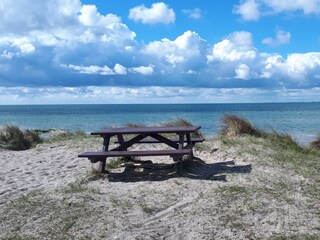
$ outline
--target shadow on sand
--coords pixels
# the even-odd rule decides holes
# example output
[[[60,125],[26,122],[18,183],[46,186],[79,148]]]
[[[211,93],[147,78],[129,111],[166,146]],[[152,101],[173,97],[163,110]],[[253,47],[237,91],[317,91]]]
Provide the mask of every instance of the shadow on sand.
[[[252,168],[251,169],[251,164],[247,165],[235,166],[235,161],[217,162],[219,163],[208,164],[199,158],[194,158],[191,160],[184,160],[184,161],[171,164],[166,164],[152,163],[152,161],[139,161],[139,163],[128,163],[124,164],[125,168],[123,172],[119,173],[108,172],[107,177],[111,182],[125,182],[148,181],[162,181],[171,178],[184,177],[194,179],[216,180],[221,181],[226,181],[226,173],[250,173]]]

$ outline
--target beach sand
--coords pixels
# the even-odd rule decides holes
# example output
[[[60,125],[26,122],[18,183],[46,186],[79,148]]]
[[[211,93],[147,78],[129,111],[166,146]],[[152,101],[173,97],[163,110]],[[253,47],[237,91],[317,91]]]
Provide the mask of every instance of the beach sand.
[[[318,240],[320,236],[320,215],[319,186],[315,186],[317,182],[298,173],[291,168],[272,162],[267,158],[269,149],[262,149],[258,143],[251,143],[250,151],[244,151],[246,139],[237,144],[229,145],[223,144],[221,140],[215,139],[199,145],[195,151],[195,155],[208,163],[214,163],[234,160],[236,165],[252,164],[252,171],[248,173],[226,173],[227,181],[218,181],[180,177],[175,177],[164,180],[154,181],[149,179],[132,182],[121,181],[109,182],[108,177],[95,175],[92,170],[98,167],[87,159],[81,159],[76,156],[83,151],[100,149],[99,141],[74,140],[40,144],[35,148],[24,151],[0,150],[0,239],[172,239],[281,239],[293,237],[301,240],[311,236]],[[164,157],[150,158],[153,162],[172,163],[171,159]],[[123,167],[114,171],[123,171]]]

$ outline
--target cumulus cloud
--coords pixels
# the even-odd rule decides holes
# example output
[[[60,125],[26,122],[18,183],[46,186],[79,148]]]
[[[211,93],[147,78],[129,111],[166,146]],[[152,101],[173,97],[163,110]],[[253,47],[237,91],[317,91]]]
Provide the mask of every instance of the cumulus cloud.
[[[259,8],[257,3],[256,0],[241,0],[239,5],[236,5],[234,8],[233,12],[237,14],[240,14],[244,20],[255,20],[259,19],[260,15]]]
[[[255,47],[251,32],[239,31],[231,33],[217,42],[210,44],[195,31],[187,31],[170,39],[166,38],[148,43],[140,43],[135,40],[135,34],[122,21],[120,17],[114,14],[102,14],[95,5],[83,5],[79,0],[35,1],[31,2],[27,5],[23,5],[21,0],[17,0],[33,18],[28,19],[23,23],[20,17],[21,6],[16,6],[11,1],[5,0],[0,3],[0,28],[7,31],[0,31],[0,86],[32,86],[36,87],[53,86],[76,88],[91,86],[100,86],[116,87],[125,86],[135,87],[144,86],[171,87],[224,88],[229,85],[238,88],[307,88],[319,86],[320,59],[319,52],[283,55],[261,52]],[[281,44],[289,40],[288,33],[282,32],[268,42],[274,44]],[[11,20],[13,15],[17,15],[17,21],[24,25],[23,29]],[[10,14],[2,9],[11,9]]]
[[[277,46],[287,44],[290,42],[291,35],[290,32],[286,32],[281,30],[277,30],[275,39],[274,39],[270,37],[263,39],[262,43],[265,44],[272,46]]]
[[[137,67],[134,67],[127,69],[132,72],[137,73],[144,75],[152,75],[154,71],[153,66],[141,66]]]
[[[302,1],[298,0],[280,0],[282,1],[276,0],[240,0],[239,5],[234,5],[234,13],[241,15],[242,19],[250,21],[251,20],[256,20],[263,16],[274,14],[285,13],[291,13],[302,12],[306,15],[313,14],[320,14],[320,0],[306,0]]]
[[[155,41],[148,44],[141,50],[142,54],[149,56],[156,60],[155,64],[160,61],[164,64],[162,64],[165,71],[169,72],[173,71],[177,71],[176,68],[180,68],[181,72],[191,70],[195,71],[206,64],[206,54],[209,47],[208,43],[203,39],[195,32],[187,31],[172,41],[168,39],[163,39],[160,41]]]
[[[127,73],[127,69],[123,66],[122,65],[117,63],[116,65],[115,63],[114,70],[115,74],[124,75],[128,74]]]
[[[219,61],[228,62],[228,61],[232,62],[249,59],[255,59],[257,54],[256,50],[252,44],[252,34],[248,32],[242,31],[240,32],[235,32],[231,34],[225,39],[218,43],[214,45],[212,49],[212,53],[208,57],[208,62]]]
[[[115,68],[111,68],[105,65],[106,66],[99,66],[95,65],[89,66],[78,66],[71,64],[67,65],[63,64],[62,67],[73,70],[77,72],[82,74],[95,75],[126,75],[128,71],[133,73],[137,73],[143,75],[152,75],[154,71],[153,66],[143,66],[133,67],[127,68],[118,63],[113,67]]]
[[[201,9],[197,8],[193,8],[195,9],[184,9],[181,11],[189,16],[187,17],[194,19],[198,19],[202,18],[202,13]]]
[[[175,22],[175,13],[172,8],[169,8],[169,6],[162,2],[157,2],[159,3],[153,3],[150,8],[145,7],[145,5],[140,5],[130,9],[129,18],[130,19],[136,22],[140,22],[144,24],[170,24]]]
[[[240,64],[236,69],[235,68],[236,78],[243,79],[245,80],[251,78],[249,77],[250,73],[250,67],[245,64]]]

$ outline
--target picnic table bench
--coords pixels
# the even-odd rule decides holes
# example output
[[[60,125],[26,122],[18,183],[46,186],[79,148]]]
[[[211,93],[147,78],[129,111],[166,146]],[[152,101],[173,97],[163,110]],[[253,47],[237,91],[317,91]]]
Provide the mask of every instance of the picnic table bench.
[[[146,127],[124,128],[107,128],[96,132],[92,132],[91,135],[97,135],[103,137],[103,144],[102,151],[86,152],[78,155],[78,157],[85,157],[90,159],[92,163],[100,162],[99,169],[101,173],[105,172],[106,161],[108,157],[115,157],[160,156],[170,156],[176,161],[181,161],[184,155],[193,156],[193,147],[196,143],[204,141],[204,139],[200,137],[192,138],[191,134],[196,132],[202,127],[198,126],[182,126],[180,127]],[[127,149],[136,144],[145,144],[143,143],[150,144],[148,143],[159,144],[164,144],[172,148],[171,149],[135,151]],[[113,136],[117,137],[116,143],[119,145],[113,149],[109,149],[110,140]],[[179,138],[170,138],[166,136],[166,134],[177,135]]]

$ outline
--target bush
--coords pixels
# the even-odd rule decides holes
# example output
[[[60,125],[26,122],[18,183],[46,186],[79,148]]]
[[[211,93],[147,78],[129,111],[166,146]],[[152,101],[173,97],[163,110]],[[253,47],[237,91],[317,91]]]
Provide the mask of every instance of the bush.
[[[12,125],[6,125],[0,129],[0,146],[3,148],[13,150],[26,150],[30,148],[34,145],[41,142],[42,140],[38,134],[37,133],[30,130],[22,131],[19,127]]]
[[[310,143],[310,146],[313,148],[320,150],[320,133],[319,133],[316,138],[315,140]]]
[[[220,133],[222,136],[226,136],[233,137],[231,136],[249,135],[257,137],[261,137],[265,135],[265,133],[261,130],[254,127],[253,127],[251,123],[245,119],[234,115],[224,115],[222,119],[224,125],[223,125],[221,130]]]

